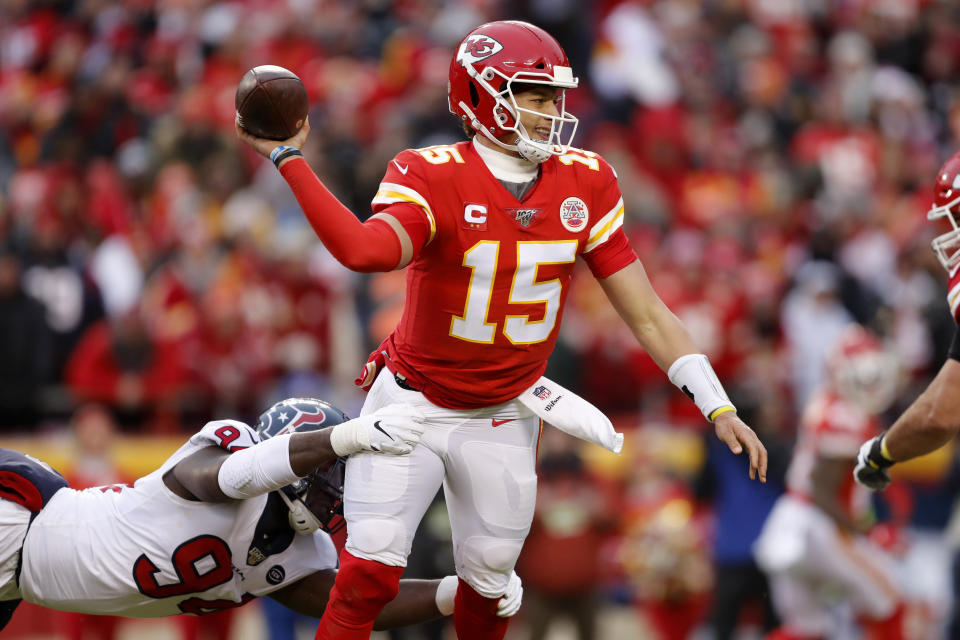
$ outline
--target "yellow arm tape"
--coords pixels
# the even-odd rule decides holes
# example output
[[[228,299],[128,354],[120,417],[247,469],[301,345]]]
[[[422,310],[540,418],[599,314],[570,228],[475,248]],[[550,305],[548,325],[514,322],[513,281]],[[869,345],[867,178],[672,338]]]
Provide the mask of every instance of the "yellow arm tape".
[[[881,454],[887,461],[894,462],[888,451],[885,437],[882,437],[880,443],[880,448]]]
[[[736,411],[735,407],[729,405],[718,408],[709,414],[708,419],[712,422],[719,415],[728,412],[734,412]]]

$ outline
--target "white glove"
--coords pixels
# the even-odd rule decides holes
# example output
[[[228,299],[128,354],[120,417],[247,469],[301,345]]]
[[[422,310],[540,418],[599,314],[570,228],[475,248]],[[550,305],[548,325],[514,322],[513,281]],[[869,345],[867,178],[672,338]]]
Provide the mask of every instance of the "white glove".
[[[854,478],[860,484],[874,491],[885,489],[892,481],[887,469],[895,463],[883,455],[882,443],[883,435],[879,435],[862,444],[857,456],[857,460],[854,472]]]
[[[335,426],[331,430],[330,440],[332,448],[338,456],[342,456],[360,452],[375,452],[396,455],[404,455],[410,453],[419,442],[422,434],[424,417],[417,409],[410,405],[393,404],[382,408],[373,413],[353,419]]]
[[[511,617],[519,611],[522,601],[523,588],[519,576],[514,572],[512,572],[505,594],[498,602],[497,609],[497,616],[502,618]]]

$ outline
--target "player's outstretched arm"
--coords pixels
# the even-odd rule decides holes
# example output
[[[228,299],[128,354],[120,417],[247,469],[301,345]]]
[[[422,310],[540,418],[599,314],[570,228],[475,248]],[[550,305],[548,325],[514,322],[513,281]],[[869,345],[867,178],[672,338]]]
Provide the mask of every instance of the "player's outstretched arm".
[[[441,580],[404,579],[400,581],[398,596],[386,605],[377,618],[373,627],[377,630],[386,630],[428,621],[451,614],[458,581],[457,576],[448,576]],[[312,617],[321,617],[329,599],[329,594],[334,584],[336,571],[331,569],[317,572],[269,595],[271,597],[293,611]],[[511,617],[519,611],[523,590],[519,577],[513,573],[506,592],[499,602],[497,615],[501,617]]]
[[[328,468],[338,457],[363,452],[402,455],[409,453],[418,443],[423,430],[421,414],[413,407],[395,404],[383,408],[371,414],[350,420],[326,429],[276,436],[247,448],[231,453],[213,445],[198,451],[185,458],[164,475],[164,481],[171,490],[186,499],[208,502],[221,502],[230,499],[245,499],[277,490],[321,468]]]
[[[299,153],[310,130],[308,118],[300,131],[291,139],[282,142],[254,137],[236,123],[235,128],[237,136],[260,154],[274,161],[291,188],[309,222],[319,238],[335,258],[348,269],[361,272],[389,271],[405,265],[403,251],[403,227],[395,228],[380,218],[374,217],[363,223],[326,188]],[[405,241],[411,243],[408,236]]]
[[[893,461],[905,461],[932,452],[945,444],[960,432],[960,362],[952,358],[948,358],[938,373],[925,390],[895,422],[884,437],[886,449]]]
[[[767,452],[757,436],[735,413],[735,409],[728,399],[707,358],[701,354],[682,323],[666,306],[655,292],[640,261],[636,261],[605,278],[598,280],[608,298],[644,348],[677,386],[695,402],[707,419],[714,421],[717,437],[728,445],[733,453],[738,454],[746,450],[750,459],[750,478],[760,477],[761,482],[766,482]]]
[[[861,446],[854,471],[856,482],[872,490],[881,490],[888,486],[891,480],[888,470],[894,463],[910,460],[936,450],[955,437],[960,430],[960,362],[951,354],[937,375],[920,395],[893,424],[888,431],[867,441]],[[960,330],[954,344],[960,341]]]

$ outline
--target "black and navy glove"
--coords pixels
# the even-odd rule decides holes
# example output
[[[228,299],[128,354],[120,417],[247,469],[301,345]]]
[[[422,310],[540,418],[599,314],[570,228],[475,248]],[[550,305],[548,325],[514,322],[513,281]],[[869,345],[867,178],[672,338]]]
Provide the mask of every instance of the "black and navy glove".
[[[895,463],[884,454],[883,439],[883,434],[867,441],[860,447],[854,472],[856,482],[874,491],[885,489],[890,484],[891,479],[887,469]]]

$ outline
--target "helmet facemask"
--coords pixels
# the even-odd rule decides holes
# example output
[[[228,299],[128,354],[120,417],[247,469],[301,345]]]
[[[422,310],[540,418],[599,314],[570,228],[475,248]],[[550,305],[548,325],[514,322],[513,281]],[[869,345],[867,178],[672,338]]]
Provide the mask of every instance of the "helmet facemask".
[[[576,88],[578,82],[569,67],[553,66],[554,73],[521,71],[509,76],[489,65],[479,74],[471,63],[464,63],[465,68],[475,84],[494,98],[493,119],[502,131],[515,133],[518,137],[513,145],[502,141],[491,131],[482,125],[470,106],[461,101],[458,106],[469,117],[472,127],[499,147],[516,152],[529,161],[540,164],[551,156],[566,153],[577,129],[578,119],[565,110],[565,88]],[[530,84],[556,88],[559,92],[558,115],[552,115],[518,106],[515,88],[520,88],[519,94],[528,89]],[[526,113],[536,117],[549,119],[551,124],[550,133],[547,140],[538,140],[531,137],[520,122],[520,113]],[[494,83],[500,86],[500,91],[495,88]]]
[[[952,274],[960,263],[960,227],[957,220],[955,209],[960,203],[960,195],[958,197],[942,205],[932,207],[927,214],[928,220],[937,220],[945,217],[950,223],[952,230],[937,236],[932,240],[931,245],[939,260],[946,270]]]
[[[303,535],[310,535],[320,529],[330,534],[339,532],[346,524],[343,518],[343,487],[345,467],[345,459],[341,458],[329,468],[316,472],[280,490],[280,495],[289,510],[289,524],[296,532]]]
[[[278,494],[287,508],[289,524],[298,533],[308,535],[320,529],[333,534],[343,527],[343,488],[345,469],[345,458],[339,458],[328,468],[319,470],[279,490]],[[259,417],[256,428],[260,438],[264,440],[284,434],[319,430],[345,422],[350,418],[339,409],[324,401],[312,398],[288,398],[273,405]]]

